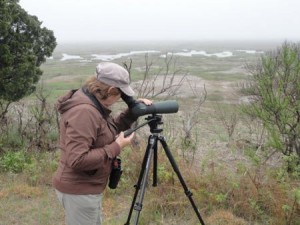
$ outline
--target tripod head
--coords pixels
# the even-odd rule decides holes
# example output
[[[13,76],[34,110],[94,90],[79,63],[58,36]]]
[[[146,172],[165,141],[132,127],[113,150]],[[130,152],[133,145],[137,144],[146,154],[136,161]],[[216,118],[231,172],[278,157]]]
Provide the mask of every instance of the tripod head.
[[[150,128],[150,132],[153,133],[160,133],[164,130],[160,128],[158,128],[158,124],[159,125],[163,124],[162,119],[162,115],[158,115],[154,113],[144,119],[148,121],[134,128],[131,128],[125,131],[124,132],[124,137],[126,137],[128,136],[135,131],[144,126],[147,124],[148,124]]]
[[[150,132],[153,133],[160,133],[164,130],[160,128],[158,128],[158,124],[159,125],[163,124],[162,119],[162,115],[151,114],[153,115],[149,116],[146,118],[144,119],[148,121],[148,124],[150,128]]]

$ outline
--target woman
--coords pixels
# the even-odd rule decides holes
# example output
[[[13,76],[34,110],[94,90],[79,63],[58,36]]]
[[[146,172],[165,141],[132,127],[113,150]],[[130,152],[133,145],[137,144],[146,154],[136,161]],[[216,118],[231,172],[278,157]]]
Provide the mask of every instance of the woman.
[[[129,74],[124,68],[114,63],[100,63],[96,69],[96,76],[88,79],[81,89],[71,91],[65,95],[59,98],[56,106],[61,116],[60,121],[60,140],[61,156],[58,168],[53,179],[53,186],[55,187],[57,195],[65,210],[66,222],[67,225],[101,225],[101,204],[102,194],[107,184],[112,167],[112,163],[116,156],[118,156],[123,148],[131,143],[134,133],[128,137],[124,137],[123,131],[129,129],[131,125],[137,118],[132,115],[129,109],[125,110],[116,117],[112,118],[110,107],[120,99],[122,94],[122,99],[130,98],[134,93],[129,84]],[[138,99],[146,105],[151,105],[152,101],[145,99]]]

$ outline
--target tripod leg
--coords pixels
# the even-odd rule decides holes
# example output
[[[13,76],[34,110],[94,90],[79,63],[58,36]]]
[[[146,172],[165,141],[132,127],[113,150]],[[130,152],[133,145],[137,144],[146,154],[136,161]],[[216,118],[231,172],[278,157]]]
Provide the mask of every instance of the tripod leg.
[[[157,166],[158,156],[157,149],[157,145],[155,145],[153,151],[154,151],[153,154],[154,152],[153,157],[153,182],[152,186],[155,187],[157,186]]]
[[[198,210],[192,197],[193,194],[190,192],[183,178],[175,161],[173,157],[169,148],[168,147],[164,137],[160,136],[159,139],[168,158],[172,166],[174,171],[177,175],[184,190],[186,195],[189,199],[194,210],[199,220],[202,225],[206,225],[205,224]]]
[[[145,190],[147,182],[147,178],[149,173],[150,168],[150,164],[153,154],[153,149],[155,149],[157,144],[157,137],[155,136],[150,136],[148,140],[148,144],[145,155],[143,160],[142,167],[139,177],[138,182],[135,186],[136,190],[133,198],[130,210],[127,221],[124,225],[129,225],[130,223],[131,217],[133,210],[133,209],[137,211],[135,219],[134,224],[137,224],[138,222],[140,212],[142,209],[142,204],[144,197]],[[139,192],[140,189],[140,194]]]
[[[149,152],[151,147],[149,143],[150,143],[150,136],[148,140],[148,145],[144,156],[141,169],[138,180],[136,185],[134,186],[136,190],[135,191],[134,195],[130,209],[127,221],[125,224],[125,225],[129,225],[130,223],[130,221],[133,210],[136,200],[140,187],[144,174],[145,169],[147,160],[148,160],[149,156]]]

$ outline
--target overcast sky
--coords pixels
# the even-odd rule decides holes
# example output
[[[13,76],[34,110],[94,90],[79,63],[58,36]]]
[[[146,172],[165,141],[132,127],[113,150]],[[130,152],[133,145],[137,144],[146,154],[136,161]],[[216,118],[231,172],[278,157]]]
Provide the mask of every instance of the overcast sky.
[[[20,0],[20,4],[30,15],[36,15],[46,28],[53,30],[58,42],[76,41],[119,40],[221,40],[227,39],[242,40],[259,40],[263,39],[296,41],[300,41],[300,0]]]

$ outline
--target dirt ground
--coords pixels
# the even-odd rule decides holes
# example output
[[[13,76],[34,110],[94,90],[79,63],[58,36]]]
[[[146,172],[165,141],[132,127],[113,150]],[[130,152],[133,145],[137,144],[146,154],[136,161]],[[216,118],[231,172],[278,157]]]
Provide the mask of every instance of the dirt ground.
[[[158,93],[165,88],[172,87],[159,96],[173,95],[177,98],[197,98],[201,96],[206,89],[207,95],[216,93],[223,98],[223,101],[230,101],[238,102],[239,98],[237,94],[235,86],[236,86],[236,82],[226,81],[215,81],[205,80],[199,77],[191,75],[177,75],[173,77],[169,76],[165,81],[163,76],[156,77],[155,79],[147,81],[143,84],[143,81],[140,81],[132,83],[133,89],[140,90],[142,83],[144,88],[148,88],[149,90],[153,88],[155,89],[154,93]]]

